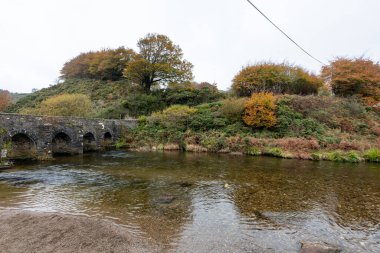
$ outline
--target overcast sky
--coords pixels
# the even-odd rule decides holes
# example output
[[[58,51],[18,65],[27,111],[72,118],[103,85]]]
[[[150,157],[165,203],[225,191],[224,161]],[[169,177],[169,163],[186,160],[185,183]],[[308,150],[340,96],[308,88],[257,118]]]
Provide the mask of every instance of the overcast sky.
[[[29,92],[34,88],[43,88],[55,83],[59,75],[59,71],[64,63],[82,52],[93,50],[123,46],[136,49],[136,41],[150,32],[166,34],[183,49],[185,58],[194,64],[195,81],[216,82],[221,89],[226,89],[230,86],[233,76],[245,65],[259,61],[268,60],[278,62],[287,61],[304,67],[314,72],[318,72],[321,66],[294,46],[244,0],[32,0],[0,0],[0,89],[7,89],[13,92]],[[251,0],[265,13],[299,43],[318,58],[326,62],[336,56],[359,56],[364,55],[378,61],[380,57],[380,17],[380,0]]]

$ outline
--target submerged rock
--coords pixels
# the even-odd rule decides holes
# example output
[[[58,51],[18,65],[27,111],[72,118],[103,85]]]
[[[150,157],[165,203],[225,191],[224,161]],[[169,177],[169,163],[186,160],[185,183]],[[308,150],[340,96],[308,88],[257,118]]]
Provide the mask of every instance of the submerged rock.
[[[172,203],[175,199],[175,197],[173,196],[167,195],[169,196],[160,196],[156,201],[157,203],[164,204],[168,204]]]
[[[301,242],[301,248],[300,253],[337,253],[341,252],[341,249],[323,242]]]
[[[178,184],[180,185],[180,186],[185,188],[193,186],[193,184],[189,182],[182,182]]]

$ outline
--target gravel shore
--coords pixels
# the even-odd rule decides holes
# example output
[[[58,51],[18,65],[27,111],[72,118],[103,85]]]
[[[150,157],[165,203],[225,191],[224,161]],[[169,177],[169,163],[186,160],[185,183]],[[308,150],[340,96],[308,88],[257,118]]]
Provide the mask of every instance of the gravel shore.
[[[156,252],[160,250],[156,246],[131,234],[124,228],[110,221],[89,217],[76,216],[53,213],[42,213],[13,210],[0,211],[0,252],[12,253],[27,252],[53,252],[57,253],[66,252]]]

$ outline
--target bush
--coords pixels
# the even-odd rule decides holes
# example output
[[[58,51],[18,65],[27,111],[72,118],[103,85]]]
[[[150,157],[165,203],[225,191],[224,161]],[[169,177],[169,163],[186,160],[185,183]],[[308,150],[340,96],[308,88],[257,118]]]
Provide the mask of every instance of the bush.
[[[242,115],[244,111],[245,107],[245,104],[247,100],[246,98],[232,98],[222,101],[222,105],[220,109],[225,118],[226,117],[229,121],[234,122],[238,122],[242,120]]]
[[[356,96],[360,98],[368,105],[376,105],[380,100],[380,65],[369,59],[361,58],[356,58],[352,59],[346,58],[338,58],[331,62],[329,66],[324,66],[322,70],[322,76],[331,83],[331,86],[334,93],[339,96],[348,97]]]
[[[135,54],[133,50],[129,49],[125,49],[124,47],[120,47],[114,50],[112,49],[105,49],[100,51],[94,52],[82,53],[76,57],[65,63],[61,71],[62,77],[66,79],[71,78],[89,78],[103,80],[120,80],[123,76],[123,70]]]
[[[270,149],[266,149],[263,154],[268,156],[279,157],[285,157],[284,153],[281,148],[268,148]]]
[[[358,162],[362,161],[362,159],[358,153],[354,151],[351,151],[347,153],[345,157],[345,160],[348,162],[354,163],[358,163]]]
[[[134,95],[130,95],[125,102],[124,105],[127,111],[129,116],[133,117],[137,117],[143,115],[150,115],[152,112],[162,110],[166,107],[166,105],[162,100],[160,96],[156,94],[136,94]]]
[[[185,130],[187,127],[190,115],[194,114],[197,110],[188,106],[182,105],[174,105],[170,107],[161,112],[157,112],[153,113],[149,119],[152,123],[157,124],[162,127],[167,128],[179,130]]]
[[[212,132],[208,132],[203,135],[202,136],[201,143],[200,143],[203,147],[207,148],[208,151],[216,152],[221,150],[227,147],[226,139],[222,133],[214,131],[210,131]]]
[[[276,99],[272,93],[254,93],[251,97],[245,104],[245,112],[243,118],[244,122],[248,125],[258,128],[271,128],[276,124],[277,120],[275,113],[276,107]]]
[[[54,116],[67,116],[88,117],[93,116],[93,106],[91,101],[89,97],[83,94],[64,94],[60,95],[54,96],[43,101],[35,108],[24,108],[20,113],[31,114],[43,115]]]
[[[322,85],[322,80],[301,68],[287,64],[262,63],[251,66],[244,67],[234,78],[233,81],[232,88],[238,96],[248,96],[258,92],[272,92],[276,94],[285,94],[283,93],[304,95],[309,94],[316,94]]]
[[[279,134],[280,137],[288,136],[297,137],[315,137],[320,138],[324,133],[324,127],[317,120],[310,118],[304,118],[302,114],[293,110],[289,105],[291,102],[290,98],[285,96],[279,99],[277,105],[277,116],[278,122],[276,126],[276,130]]]
[[[206,131],[214,129],[219,129],[224,127],[228,125],[228,120],[222,115],[220,111],[221,103],[217,103],[205,104],[200,105],[196,107],[196,113],[192,114],[189,119],[189,123],[188,125],[192,130],[197,131]]]
[[[110,105],[104,108],[99,110],[96,115],[97,118],[114,119],[121,119],[125,117],[126,115],[126,110],[122,104],[120,103],[116,104]]]
[[[262,155],[262,153],[260,149],[258,148],[252,147],[250,147],[248,148],[246,153],[249,155],[254,156],[258,156]]]
[[[332,151],[334,152],[327,153],[327,160],[337,162],[343,162],[344,160],[344,156],[342,152],[338,151]]]
[[[168,85],[164,92],[163,97],[167,105],[171,105],[178,104],[184,105],[195,106],[204,103],[209,103],[214,102],[222,98],[223,98],[223,94],[217,89],[216,85],[211,84],[204,82],[199,84],[194,82],[192,83],[173,83]]]

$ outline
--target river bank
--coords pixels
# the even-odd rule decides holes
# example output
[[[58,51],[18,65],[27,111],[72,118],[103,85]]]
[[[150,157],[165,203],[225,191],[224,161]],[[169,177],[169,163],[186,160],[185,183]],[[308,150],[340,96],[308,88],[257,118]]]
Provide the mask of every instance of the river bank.
[[[296,96],[282,95],[272,99],[276,104],[276,109],[271,112],[273,126],[253,126],[244,121],[247,103],[246,99],[232,99],[190,107],[186,106],[172,106],[162,111],[156,112],[149,116],[141,116],[136,127],[130,130],[126,130],[117,143],[116,147],[124,147],[134,150],[181,150],[193,152],[206,152],[272,156],[284,158],[292,158],[312,160],[326,160],[340,162],[380,162],[380,118],[378,112],[371,108],[366,107],[354,100],[333,97],[313,96]],[[262,119],[258,115],[257,120]]]
[[[81,216],[66,215],[58,213],[47,213],[33,212],[14,210],[4,210],[0,212],[0,252],[8,253],[17,252],[85,252],[157,252],[159,249],[146,241],[142,241],[129,233],[122,227],[106,220]]]
[[[222,146],[218,146],[218,141],[207,143],[193,141],[197,138],[193,136],[186,139],[185,144],[171,143],[161,144],[153,143],[150,145],[136,141],[118,147],[132,151],[140,152],[159,151],[181,151],[197,153],[221,153],[233,155],[264,156],[292,159],[323,161],[346,162],[350,163],[369,162],[380,162],[380,149],[369,143],[361,142],[342,142],[338,144],[333,144],[322,147],[316,139],[292,138],[271,139],[269,138],[256,138],[248,137],[242,138],[238,136],[226,138],[226,145]]]

